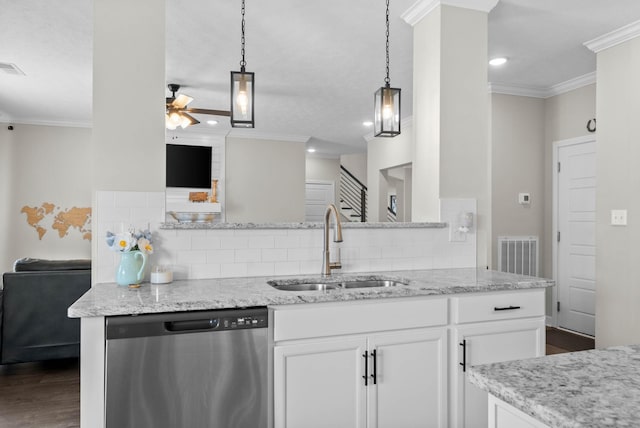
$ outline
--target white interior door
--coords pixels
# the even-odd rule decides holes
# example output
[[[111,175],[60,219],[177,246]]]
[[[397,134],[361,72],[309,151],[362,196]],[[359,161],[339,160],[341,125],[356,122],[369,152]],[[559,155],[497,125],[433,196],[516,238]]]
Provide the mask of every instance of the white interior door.
[[[578,144],[574,144],[558,147],[558,160],[560,165],[557,177],[557,223],[559,235],[557,250],[557,262],[558,326],[589,335],[595,335],[595,195],[596,177],[596,151],[595,140]]]
[[[307,181],[305,188],[305,221],[314,222],[322,222],[327,205],[332,203],[335,204],[335,186],[333,182]]]

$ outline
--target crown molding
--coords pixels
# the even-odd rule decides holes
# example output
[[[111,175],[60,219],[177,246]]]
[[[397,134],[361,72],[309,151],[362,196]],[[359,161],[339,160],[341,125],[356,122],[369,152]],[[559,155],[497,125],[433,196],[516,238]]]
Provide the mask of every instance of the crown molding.
[[[527,86],[523,86],[499,83],[489,83],[488,88],[490,93],[519,96],[538,98],[547,98],[547,91],[543,88]]]
[[[547,88],[527,86],[522,86],[497,83],[489,83],[489,92],[508,95],[523,96],[544,99],[563,94],[582,87],[596,83],[596,72],[592,72],[552,86]]]
[[[61,127],[80,128],[92,128],[92,122],[76,122],[54,121],[47,121],[36,119],[13,119],[5,117],[0,119],[0,122],[3,123],[15,125],[16,124],[26,125],[49,126]]]
[[[548,94],[546,98],[566,93],[576,89],[596,83],[596,73],[595,71],[566,81],[552,86],[547,91]]]
[[[409,25],[414,26],[438,6],[444,5],[480,11],[488,13],[495,7],[499,0],[418,0],[401,15],[401,18]]]
[[[306,143],[310,140],[310,136],[287,134],[259,132],[249,129],[240,129],[236,128],[229,131],[226,137],[235,138],[247,138],[265,140],[282,141],[293,142]]]
[[[632,23],[610,32],[586,42],[583,45],[592,51],[596,53],[632,39],[640,36],[640,20]]]

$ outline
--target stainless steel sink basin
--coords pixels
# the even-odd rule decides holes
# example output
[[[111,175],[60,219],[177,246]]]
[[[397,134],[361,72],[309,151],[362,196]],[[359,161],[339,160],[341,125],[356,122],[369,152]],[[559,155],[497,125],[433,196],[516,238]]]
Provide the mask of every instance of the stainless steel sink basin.
[[[304,283],[284,284],[280,284],[268,282],[271,286],[279,290],[286,291],[323,291],[335,289],[338,287],[338,284],[314,283]]]
[[[332,282],[328,283],[318,282],[288,282],[270,281],[267,283],[278,290],[287,291],[323,291],[344,288],[342,289],[362,288],[385,287],[390,287],[406,285],[405,283],[399,281],[382,279],[369,279],[367,280],[347,280],[339,282]]]
[[[341,284],[343,288],[358,288],[381,287],[392,287],[402,285],[407,285],[401,282],[392,280],[358,280],[356,281],[348,281]]]

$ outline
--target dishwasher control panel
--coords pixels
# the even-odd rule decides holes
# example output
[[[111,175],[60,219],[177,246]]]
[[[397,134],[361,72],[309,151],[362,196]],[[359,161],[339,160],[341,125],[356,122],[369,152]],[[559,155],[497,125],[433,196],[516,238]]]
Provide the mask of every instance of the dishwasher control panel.
[[[123,316],[107,317],[106,322],[106,340],[170,335],[197,332],[255,329],[268,327],[268,312],[265,307],[259,308],[246,308],[159,314],[148,314],[136,316]]]
[[[267,327],[267,315],[244,315],[242,316],[230,316],[221,318],[219,324],[220,328],[225,329],[232,329],[255,328],[260,328]]]

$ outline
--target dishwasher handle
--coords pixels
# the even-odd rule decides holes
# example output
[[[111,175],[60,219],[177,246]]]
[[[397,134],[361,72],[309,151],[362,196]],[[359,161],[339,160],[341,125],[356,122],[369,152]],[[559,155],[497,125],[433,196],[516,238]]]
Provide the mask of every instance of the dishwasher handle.
[[[194,331],[211,330],[217,328],[219,324],[219,318],[211,318],[209,319],[190,320],[178,321],[169,321],[164,323],[165,329],[170,332],[182,332],[196,330]]]

